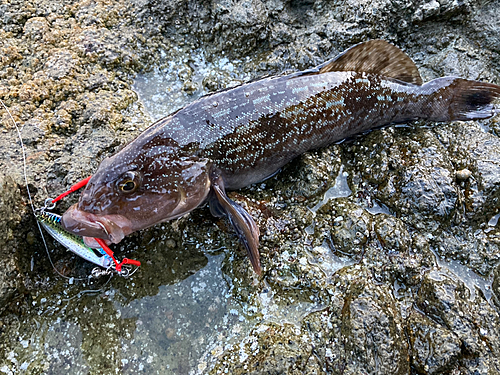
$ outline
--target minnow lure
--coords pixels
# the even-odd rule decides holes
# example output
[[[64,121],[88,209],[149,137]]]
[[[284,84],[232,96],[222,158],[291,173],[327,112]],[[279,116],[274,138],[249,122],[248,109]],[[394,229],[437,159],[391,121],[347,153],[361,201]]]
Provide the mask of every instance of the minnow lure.
[[[111,257],[106,254],[102,248],[92,249],[86,245],[81,237],[73,234],[65,230],[61,223],[61,216],[53,213],[42,210],[36,210],[35,216],[39,222],[52,237],[72,252],[88,261],[105,268],[110,267],[114,263]],[[98,256],[95,251],[99,252]]]
[[[236,189],[265,180],[294,158],[309,150],[326,146],[342,139],[383,125],[406,122],[417,119],[440,122],[489,118],[499,112],[491,103],[500,97],[500,86],[456,77],[443,77],[424,83],[413,61],[398,48],[382,40],[372,40],[352,47],[331,60],[312,69],[287,75],[266,78],[203,97],[155,123],[114,156],[104,159],[82,193],[79,202],[68,209],[62,217],[63,226],[72,233],[118,243],[128,234],[155,224],[183,216],[208,199],[213,215],[227,217],[247,250],[254,270],[261,274],[259,255],[259,229],[250,214],[226,196],[226,189]]]
[[[23,165],[23,172],[30,204],[39,224],[39,229],[43,239],[43,234],[40,227],[40,223],[51,236],[71,251],[89,261],[106,269],[103,271],[96,268],[92,271],[92,277],[97,277],[115,272],[122,276],[127,277],[131,275],[136,271],[130,272],[129,268],[123,266],[130,265],[140,267],[141,262],[131,259],[124,258],[120,263],[114,258],[112,250],[107,246],[106,242],[100,239],[94,239],[101,247],[96,246],[94,250],[98,252],[102,255],[97,256],[93,249],[86,245],[82,238],[66,231],[62,225],[61,220],[61,216],[44,210],[55,208],[55,203],[71,193],[76,191],[88,183],[90,176],[80,181],[65,192],[54,199],[46,198],[44,207],[40,209],[35,209],[31,195],[28,186],[25,148],[19,127],[1,99],[0,103],[10,117],[17,132],[21,146]],[[44,239],[43,240],[51,263],[49,252]],[[58,270],[54,267],[56,272],[63,276]]]

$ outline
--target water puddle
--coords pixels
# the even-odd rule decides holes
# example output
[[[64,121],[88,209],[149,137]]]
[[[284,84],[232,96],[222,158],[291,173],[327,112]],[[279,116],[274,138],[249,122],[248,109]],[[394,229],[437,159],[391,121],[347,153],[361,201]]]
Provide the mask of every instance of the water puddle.
[[[308,209],[312,212],[313,216],[312,224],[308,226],[304,229],[307,235],[314,235],[315,223],[314,218],[318,210],[330,200],[332,199],[351,196],[352,192],[349,187],[347,181],[348,173],[343,171],[343,166],[341,165],[340,169],[335,181],[334,185],[327,190],[324,195],[322,199],[313,207]]]
[[[395,279],[392,289],[394,298],[399,302],[399,307],[400,313],[403,318],[404,319],[408,318],[412,311],[414,311],[414,297],[412,289],[407,287],[406,285],[402,283]]]
[[[356,264],[356,262],[348,257],[342,258],[334,254],[331,248],[326,241],[323,241],[322,245],[314,247],[311,252],[308,260],[309,264],[316,266],[324,273],[327,278],[331,278],[335,273],[344,268]]]
[[[376,201],[372,199],[372,207],[366,207],[365,210],[371,214],[373,215],[384,214],[394,216],[390,211],[388,207],[385,205],[381,203],[380,204]]]
[[[221,269],[222,255],[209,257],[208,264],[200,271],[173,285],[162,285],[156,295],[143,297],[129,302],[125,301],[118,290],[112,287],[98,295],[79,295],[75,298],[67,298],[63,293],[34,301],[34,314],[20,318],[18,324],[13,324],[4,335],[4,347],[10,348],[0,363],[0,373],[9,374],[42,372],[53,374],[66,374],[71,368],[71,374],[108,373],[133,374],[139,373],[156,374],[178,374],[198,370],[209,347],[217,347],[220,343],[220,332],[225,332],[224,342],[228,345],[237,341],[238,336],[248,331],[255,323],[245,317],[240,306],[231,299],[230,287],[224,278]]]
[[[241,72],[236,73],[236,66],[242,65],[240,61],[230,61],[226,58],[222,58],[214,63],[207,62],[202,51],[194,51],[183,58],[176,56],[168,56],[165,62],[151,71],[137,75],[132,88],[137,94],[145,109],[153,121],[164,117],[209,92],[202,83],[209,75],[224,76],[224,86],[233,87],[250,78]],[[186,90],[185,81],[191,82],[190,89]]]
[[[338,174],[335,181],[334,185],[325,192],[323,199],[314,206],[310,210],[314,213],[324,205],[331,199],[339,198],[344,197],[348,197],[353,193],[350,189],[347,181],[348,173],[343,171],[343,166],[341,166]]]
[[[500,219],[500,213],[499,213],[495,215],[487,222],[488,228],[485,229],[485,232],[488,233],[494,230],[497,224],[498,224],[498,220]]]
[[[269,288],[258,295],[260,307],[260,313],[262,314],[264,322],[272,322],[280,325],[287,324],[291,324],[298,328],[300,328],[303,319],[308,315],[314,312],[320,311],[324,309],[326,305],[314,302],[295,301],[287,304],[285,309],[280,297],[275,295],[276,293]]]
[[[429,276],[436,281],[442,281],[445,277],[449,277],[455,280],[459,278],[470,291],[469,301],[474,301],[476,297],[476,288],[480,289],[484,295],[487,301],[491,304],[492,290],[492,282],[480,276],[466,266],[462,265],[459,261],[453,260],[447,261],[441,258],[436,254],[434,254],[437,263],[440,269],[430,271]]]

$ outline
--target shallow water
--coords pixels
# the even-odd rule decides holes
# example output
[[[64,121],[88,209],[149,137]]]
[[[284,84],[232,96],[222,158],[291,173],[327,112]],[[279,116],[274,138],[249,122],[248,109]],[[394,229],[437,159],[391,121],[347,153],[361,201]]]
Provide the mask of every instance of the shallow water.
[[[456,260],[448,260],[443,259],[434,253],[439,269],[430,271],[429,276],[436,281],[440,281],[447,277],[450,277],[454,279],[459,279],[470,291],[469,301],[474,301],[476,298],[476,289],[480,289],[483,294],[485,299],[492,305],[492,280],[480,276],[476,273]]]
[[[145,109],[153,121],[160,119],[204,95],[209,94],[207,77],[211,77],[225,88],[236,86],[251,77],[235,67],[242,65],[240,61],[231,62],[227,58],[223,58],[214,63],[207,62],[202,51],[194,51],[187,56],[179,50],[180,55],[174,56],[164,54],[163,57],[168,59],[165,63],[161,63],[151,71],[138,74],[134,82],[133,87]]]
[[[250,328],[252,319],[247,318],[239,304],[235,303],[231,297],[230,286],[224,278],[221,269],[221,261],[225,255],[209,256],[208,264],[197,273],[171,285],[160,285],[157,294],[129,301],[113,284],[114,279],[97,293],[86,292],[88,286],[82,283],[72,286],[67,282],[57,294],[52,290],[34,296],[30,313],[9,326],[5,336],[4,346],[9,348],[4,362],[0,367],[0,373],[10,374],[22,372],[37,373],[65,374],[70,367],[73,374],[99,373],[103,371],[126,374],[141,373],[153,374],[186,373],[206,367],[213,350],[218,350],[222,338],[226,346],[232,343]],[[124,282],[134,288],[137,276],[132,276]]]
[[[292,297],[262,281],[258,286],[260,291],[250,300],[242,301],[241,297],[247,285],[238,286],[240,280],[227,277],[223,271],[224,254],[210,255],[202,248],[200,255],[187,252],[180,256],[173,255],[182,266],[174,269],[169,254],[177,251],[156,245],[144,247],[141,259],[146,261],[135,274],[126,279],[115,276],[109,281],[106,276],[96,282],[59,280],[55,285],[32,295],[31,305],[27,312],[5,323],[4,340],[1,345],[6,354],[0,360],[0,374],[36,373],[65,374],[70,370],[72,374],[106,373],[129,374],[153,374],[206,373],[227,349],[239,348],[239,357],[242,362],[254,353],[245,347],[245,341],[253,329],[266,329],[266,324],[291,324],[299,328],[306,315],[326,308],[307,291],[296,291]],[[156,261],[157,252],[169,253],[162,261]],[[348,264],[335,266],[334,272]]]

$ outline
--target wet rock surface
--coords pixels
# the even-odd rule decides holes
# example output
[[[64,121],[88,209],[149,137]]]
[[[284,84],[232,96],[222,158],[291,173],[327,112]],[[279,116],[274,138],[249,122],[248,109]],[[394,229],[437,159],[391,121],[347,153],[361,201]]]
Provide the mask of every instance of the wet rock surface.
[[[16,228],[15,223],[21,221],[21,216],[19,212],[20,191],[14,180],[10,177],[1,174],[0,179],[0,214],[3,219],[0,223],[0,229],[3,234],[0,240],[0,255],[5,261],[2,266],[2,271],[0,274],[0,309],[3,309],[9,302],[19,284],[19,276],[15,266],[17,262],[15,232]]]
[[[141,373],[478,374],[500,374],[500,163],[499,116],[485,121],[444,124],[417,123],[380,129],[302,156],[270,180],[229,194],[252,214],[261,229],[262,280],[256,279],[237,239],[226,222],[212,217],[205,206],[185,217],[132,235],[114,249],[119,256],[139,259],[144,264],[131,278],[87,279],[92,267],[49,240],[50,262],[30,209],[22,171],[21,149],[13,123],[2,106],[0,140],[0,256],[0,373],[67,373],[69,367],[74,374]],[[409,2],[399,1],[148,1],[41,1],[5,1],[0,4],[0,97],[21,129],[27,153],[27,177],[36,207],[96,170],[99,161],[122,147],[155,119],[211,91],[226,88],[260,76],[311,67],[364,40],[381,37],[403,48],[418,65],[425,81],[449,74],[500,83],[500,3],[473,1]],[[57,206],[60,213],[77,199],[74,195]]]

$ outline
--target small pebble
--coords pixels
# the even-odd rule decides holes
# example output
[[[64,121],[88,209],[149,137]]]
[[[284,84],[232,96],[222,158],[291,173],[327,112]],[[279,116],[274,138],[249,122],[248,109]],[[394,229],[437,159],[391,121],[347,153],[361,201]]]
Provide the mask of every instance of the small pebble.
[[[187,93],[188,94],[192,95],[198,88],[196,84],[191,81],[186,81],[183,86],[183,91]]]
[[[464,181],[470,178],[470,177],[472,173],[467,169],[463,169],[456,172],[456,179],[459,181]]]
[[[175,240],[171,239],[167,239],[169,240],[166,240],[165,245],[166,243],[167,248],[172,249],[176,247],[176,243]]]
[[[29,245],[33,245],[35,241],[35,236],[33,232],[31,231],[29,232],[28,232],[26,236],[26,240]]]
[[[175,338],[176,334],[174,329],[172,328],[167,328],[165,334],[166,332],[166,335],[167,339],[171,340]]]

